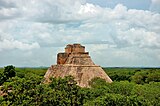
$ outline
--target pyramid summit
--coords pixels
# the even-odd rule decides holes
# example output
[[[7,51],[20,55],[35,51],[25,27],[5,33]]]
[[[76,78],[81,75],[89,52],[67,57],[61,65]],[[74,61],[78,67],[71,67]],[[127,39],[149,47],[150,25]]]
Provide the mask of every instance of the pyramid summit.
[[[68,76],[70,75],[74,77],[74,79],[80,87],[90,87],[89,82],[90,81],[94,78],[98,78],[97,77],[104,79],[107,82],[111,83],[112,81],[109,77],[100,66],[94,64],[94,63],[89,55],[89,52],[85,52],[85,47],[80,44],[68,44],[65,48],[65,52],[63,53],[58,53],[57,56],[57,64],[55,65],[51,65],[51,66],[47,71],[44,77],[45,77],[45,83],[50,82],[50,77],[62,77]]]

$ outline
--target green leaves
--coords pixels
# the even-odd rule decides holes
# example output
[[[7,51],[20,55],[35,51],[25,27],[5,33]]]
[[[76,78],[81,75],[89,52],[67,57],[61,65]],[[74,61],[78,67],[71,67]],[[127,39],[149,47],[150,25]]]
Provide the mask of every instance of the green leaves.
[[[88,98],[86,98],[85,106],[91,106],[89,105],[96,106],[141,106],[150,106],[154,105],[155,106],[159,106],[160,96],[160,92],[159,90],[160,86],[160,82],[153,82],[148,84],[140,85],[137,84],[132,82],[126,81],[122,81],[118,82],[114,81],[113,83],[104,83],[104,81],[98,78],[93,80],[92,81],[92,88],[85,90]]]
[[[73,77],[69,76],[68,76],[64,78],[52,78],[52,82],[49,84],[49,88],[50,87],[53,89],[54,93],[56,96],[54,100],[57,100],[58,98],[58,101],[56,101],[56,105],[66,105],[66,104],[70,106],[71,104],[71,106],[78,105],[82,104],[81,101],[82,98],[80,97],[82,97],[80,93],[79,94],[80,90],[80,87],[76,85],[76,83],[73,79]]]
[[[6,106],[10,105],[15,106],[83,106],[81,105],[88,106],[153,106],[159,106],[160,96],[160,92],[159,71],[158,69],[154,70],[149,69],[145,70],[134,70],[130,72],[126,70],[123,72],[117,72],[121,70],[119,69],[118,71],[114,70],[109,72],[114,76],[118,75],[118,79],[112,83],[106,83],[103,79],[97,78],[91,80],[90,82],[91,88],[81,88],[78,86],[76,84],[73,77],[70,76],[62,78],[51,78],[52,83],[46,84],[41,84],[44,75],[44,71],[40,69],[33,69],[29,70],[29,68],[20,70],[16,68],[17,76],[10,78],[6,80],[1,88],[1,92],[2,91],[8,95],[0,96],[0,106]],[[3,72],[0,76],[1,80],[4,75]],[[7,71],[5,75],[9,75],[9,71]],[[135,83],[136,81],[140,81],[140,84]],[[5,69],[10,71],[10,68]],[[129,74],[130,78],[127,78]],[[141,76],[139,78],[136,76]],[[123,76],[123,78],[119,78]]]
[[[148,70],[144,70],[136,72],[135,75],[134,74],[131,78],[132,80],[131,81],[136,83],[139,84],[143,84],[151,82],[160,82],[160,70],[156,69],[150,69]]]
[[[33,75],[29,75],[31,76],[25,79],[26,78],[23,78],[15,77],[11,79],[10,80],[9,82],[5,82],[4,84],[3,91],[8,94],[4,97],[5,102],[6,101],[8,101],[9,105],[23,105],[23,106],[28,104],[32,106],[33,105],[43,106],[44,105],[56,105],[54,106],[61,105],[66,105],[73,106],[82,104],[81,101],[82,97],[80,93],[80,87],[78,87],[72,77],[58,78],[59,79],[53,78],[51,83],[47,85],[48,84],[40,84],[39,81],[39,77],[35,77],[34,73]],[[9,92],[9,89],[11,89],[11,92]]]
[[[4,71],[3,74],[8,78],[15,77],[16,73],[15,72],[15,67],[11,65],[4,67]]]
[[[12,77],[15,77],[16,73],[15,71],[15,67],[11,65],[4,67],[3,73],[0,73],[0,85],[1,85],[8,79]]]

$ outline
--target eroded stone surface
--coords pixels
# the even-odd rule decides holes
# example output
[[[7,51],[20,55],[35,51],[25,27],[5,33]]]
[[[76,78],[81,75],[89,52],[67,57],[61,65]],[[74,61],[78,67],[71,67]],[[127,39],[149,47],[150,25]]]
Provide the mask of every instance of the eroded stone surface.
[[[71,75],[72,76],[76,79],[75,80],[80,87],[90,87],[89,85],[89,81],[94,78],[97,77],[107,80],[105,81],[111,83],[112,81],[109,77],[100,66],[95,65],[93,61],[91,59],[88,52],[85,52],[85,47],[80,45],[81,44],[72,44],[74,45],[68,44],[65,49],[65,53],[58,53],[57,58],[57,65],[52,65],[47,71],[44,77],[45,77],[45,83],[50,82],[50,77],[63,77]]]

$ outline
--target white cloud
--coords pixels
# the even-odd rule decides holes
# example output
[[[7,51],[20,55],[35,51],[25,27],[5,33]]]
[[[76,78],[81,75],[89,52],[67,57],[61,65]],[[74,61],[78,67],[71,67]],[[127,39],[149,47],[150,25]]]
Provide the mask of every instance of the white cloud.
[[[81,43],[88,46],[91,53],[94,57],[95,60],[99,62],[98,64],[104,64],[105,66],[105,62],[110,61],[113,65],[115,58],[119,60],[116,65],[124,63],[125,65],[129,61],[131,56],[133,60],[130,65],[141,61],[143,60],[138,59],[139,55],[143,59],[150,57],[147,61],[151,60],[153,63],[153,58],[157,59],[156,64],[160,61],[159,57],[160,39],[159,32],[160,34],[160,14],[155,12],[140,10],[133,9],[129,9],[125,6],[119,3],[114,9],[108,8],[103,8],[96,5],[91,4],[81,0],[58,0],[60,1],[54,0],[22,0],[14,0],[12,1],[6,0],[1,7],[4,9],[0,9],[0,47],[1,53],[7,50],[18,52],[22,54],[20,51],[34,51],[35,53],[29,53],[30,54],[23,57],[26,58],[33,58],[36,52],[37,54],[40,53],[37,57],[39,61],[43,59],[41,55],[45,55],[48,62],[48,64],[53,64],[49,56],[56,55],[55,49],[59,50],[58,46],[59,47],[65,46],[65,44],[74,42]],[[101,60],[102,56],[109,58],[102,54],[107,54],[110,56],[108,61],[104,59],[104,63]],[[30,62],[43,65],[43,62],[34,61]],[[50,49],[54,47],[54,54],[50,53]],[[148,54],[141,55],[147,50]],[[34,48],[41,48],[35,51]],[[144,65],[150,63],[143,63]],[[154,57],[150,55],[156,55]],[[95,51],[99,51],[97,52],[94,54]],[[136,52],[139,50],[141,52]],[[99,59],[95,59],[96,58],[101,58]]]
[[[119,33],[119,36],[116,38],[120,41],[117,41],[117,43],[125,42],[125,44],[123,45],[128,46],[134,46],[142,48],[147,48],[145,47],[154,49],[158,48],[159,50],[160,46],[160,36],[154,32],[150,32],[145,30],[146,29],[139,29],[141,28],[137,29],[132,28],[126,31],[121,31],[117,32]],[[120,46],[122,45],[120,44],[119,44]]]
[[[38,43],[27,44],[16,40],[11,41],[9,40],[4,39],[4,40],[0,42],[1,47],[0,45],[0,51],[3,50],[7,49],[8,50],[16,49],[25,50],[29,50],[33,49],[38,48],[40,47]]]
[[[26,16],[22,19],[36,21],[40,22],[57,23],[63,23],[72,21],[79,20],[79,17],[81,17],[78,13],[78,12],[82,5],[82,4],[86,2],[83,0],[64,0],[66,1],[62,0],[40,0],[42,1],[37,0],[27,1],[29,0],[24,0],[20,2],[19,0],[14,0],[18,2],[16,2],[17,8],[20,8],[18,9],[22,11],[20,12]]]
[[[87,3],[85,4],[80,6],[80,8],[79,8],[77,16],[78,16],[83,19],[83,18],[86,19],[95,17],[99,15],[101,11],[102,8],[98,6],[96,6],[92,4]]]
[[[152,2],[150,6],[150,10],[156,12],[160,13],[160,0],[151,0],[151,2]]]
[[[37,42],[31,43],[32,44],[22,42],[17,40],[14,40],[12,36],[9,35],[2,32],[0,32],[0,52],[4,50],[11,50],[16,49],[25,50],[29,50],[33,49],[40,48],[39,44]]]
[[[20,15],[17,8],[1,8],[0,11],[0,21],[4,21],[3,20],[16,18],[17,16],[21,16]]]

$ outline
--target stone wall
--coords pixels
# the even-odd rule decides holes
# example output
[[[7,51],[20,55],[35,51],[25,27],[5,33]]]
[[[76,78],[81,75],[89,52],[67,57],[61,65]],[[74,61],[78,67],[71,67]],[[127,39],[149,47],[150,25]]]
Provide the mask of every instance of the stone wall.
[[[70,45],[67,45],[65,49],[65,53],[84,53],[85,51],[85,47],[79,44],[72,44],[74,45],[68,44]]]
[[[72,51],[72,49],[73,45],[69,44],[68,44],[65,49],[65,53],[71,53]]]
[[[66,61],[69,55],[68,53],[58,53],[57,56],[57,64],[65,64]]]
[[[65,48],[65,52],[63,53],[58,53],[57,56],[57,64],[65,64],[65,62],[66,62],[68,58],[71,53],[82,54],[87,54],[88,56],[88,52],[85,52],[85,47],[79,44],[68,44]]]

